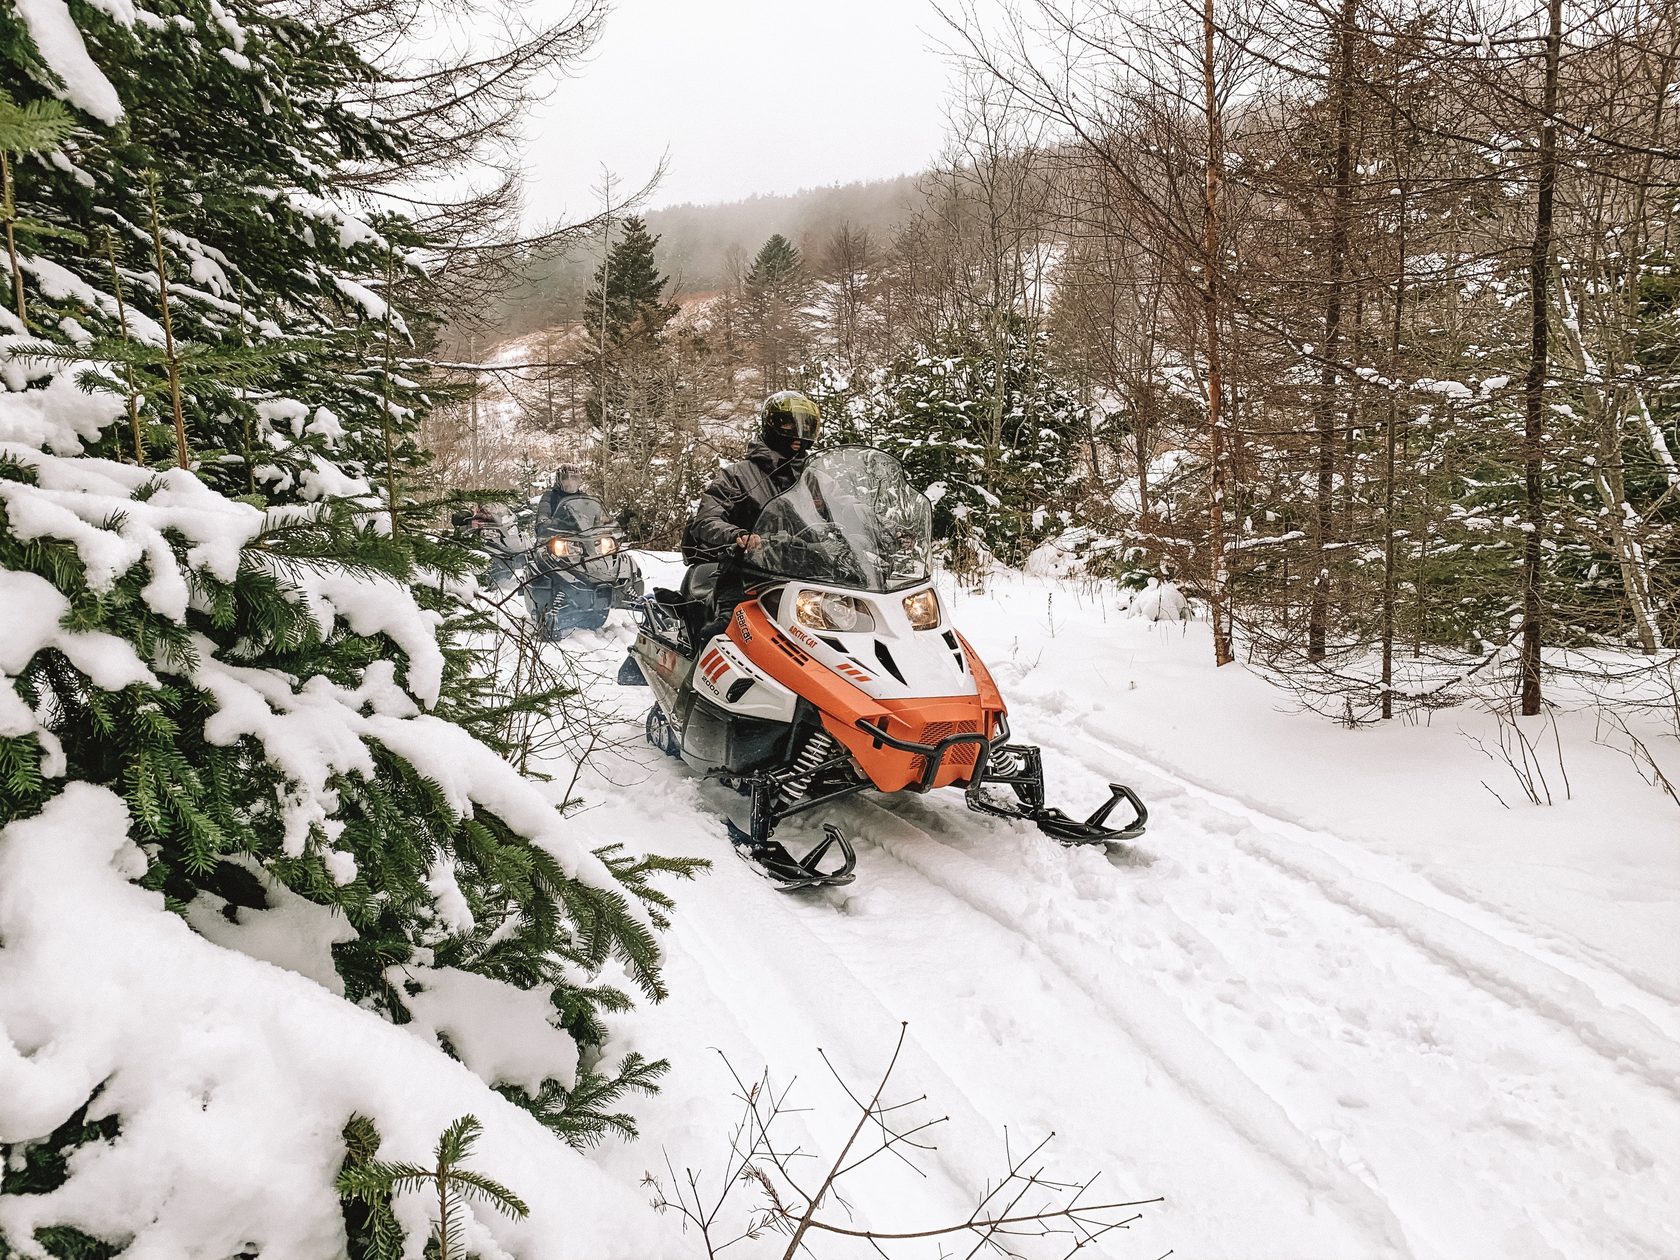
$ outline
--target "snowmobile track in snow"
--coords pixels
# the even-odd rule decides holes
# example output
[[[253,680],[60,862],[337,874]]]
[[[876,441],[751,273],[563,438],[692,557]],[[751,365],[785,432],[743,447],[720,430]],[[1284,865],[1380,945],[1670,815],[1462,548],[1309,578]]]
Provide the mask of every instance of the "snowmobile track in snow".
[[[1006,878],[944,842],[939,829],[929,830],[909,821],[904,812],[868,802],[879,823],[871,832],[900,831],[908,834],[875,840],[878,848],[969,911],[978,914],[1028,946],[1027,961],[1047,966],[1097,1008],[1106,1022],[1139,1048],[1188,1096],[1289,1177],[1300,1179],[1308,1193],[1328,1198],[1371,1240],[1391,1254],[1410,1255],[1403,1228],[1385,1197],[1375,1187],[1337,1167],[1291,1121],[1278,1102],[1156,992],[1146,979],[1124,971],[1099,973],[1101,956],[1070,950],[1055,937],[1022,933],[1018,889]],[[951,821],[972,825],[961,816]]]
[[[1386,991],[1365,1006],[1346,1003],[1336,975],[1317,974],[1318,957],[1283,927],[1269,932],[1281,950],[1263,963],[1246,920],[1266,913],[1231,902],[1224,915],[1171,905],[1171,948],[1115,950],[1107,915],[1131,916],[1121,871],[1099,872],[1102,922],[1074,912],[1053,893],[1033,905],[1033,887],[952,846],[947,837],[974,835],[972,822],[932,799],[889,810],[872,805],[869,832],[882,836],[878,847],[933,885],[1026,942],[1033,960],[1051,965],[1187,1093],[1218,1115],[1250,1146],[1291,1171],[1355,1222],[1372,1243],[1408,1255],[1408,1226],[1426,1231],[1429,1205],[1393,1203],[1361,1147],[1360,1125],[1326,1126],[1326,1116],[1344,1107],[1362,1109],[1368,1059],[1343,1064],[1338,1043],[1409,1032],[1380,1026],[1389,1008],[1405,1005],[1428,1021],[1437,1007],[1452,1011],[1418,1033],[1426,1055],[1445,1060],[1434,1073],[1441,1083],[1440,1124],[1450,1133],[1456,1109],[1470,1117],[1506,1115],[1499,1082],[1458,1072],[1456,1062],[1477,1065],[1488,1052],[1473,1028],[1500,1022],[1476,1000],[1492,997],[1508,1012],[1509,1043],[1551,1060],[1574,1087],[1589,1070],[1566,1047],[1586,1047],[1605,1069],[1659,1091],[1670,1110],[1676,1097],[1668,1047],[1642,1018],[1607,1008],[1586,985],[1459,921],[1339,869],[1275,850],[1230,826],[1262,827],[1239,802],[1197,801],[1148,846],[1163,855],[1183,839],[1218,852],[1244,875],[1255,903],[1286,881],[1286,921],[1312,914],[1322,926],[1321,940],[1339,931],[1349,949],[1378,955]],[[1544,1151],[1573,1144],[1596,1120],[1589,1104],[1546,1109],[1508,1123],[1515,1137],[1527,1136],[1542,1153],[1512,1152],[1519,1179],[1553,1179]],[[1324,1035],[1295,1038],[1291,1053],[1307,1074],[1305,1099],[1298,1080],[1286,1090],[1243,1065],[1257,1042],[1283,1040],[1291,1006],[1320,1005]],[[1602,1223],[1621,1255],[1663,1256],[1667,1244],[1643,1230]],[[1305,957],[1279,993],[1257,993],[1248,976],[1257,965],[1276,967]],[[1608,1142],[1608,1157],[1643,1167],[1653,1158],[1621,1129]],[[1482,1194],[1521,1194],[1495,1170],[1481,1170]],[[1536,1242],[1568,1250],[1572,1242],[1539,1226]],[[1317,894],[1317,909],[1300,908],[1302,886]],[[1151,777],[1173,777],[1139,759]]]
[[[1615,968],[1597,972],[1578,960],[1568,960],[1494,908],[1459,897],[1327,833],[1313,831],[1205,787],[1133,753],[1113,750],[1144,775],[1182,793],[1197,809],[1222,815],[1236,825],[1229,840],[1245,853],[1402,938],[1427,957],[1513,1007],[1526,1010],[1570,1034],[1620,1069],[1635,1073],[1676,1101],[1680,1101],[1680,1047],[1673,1033],[1652,1022],[1672,1012],[1661,996]],[[1375,876],[1412,885],[1417,894],[1408,896]],[[1606,992],[1618,994],[1629,1009],[1612,1009]],[[1350,862],[1383,869],[1363,874],[1351,868]]]

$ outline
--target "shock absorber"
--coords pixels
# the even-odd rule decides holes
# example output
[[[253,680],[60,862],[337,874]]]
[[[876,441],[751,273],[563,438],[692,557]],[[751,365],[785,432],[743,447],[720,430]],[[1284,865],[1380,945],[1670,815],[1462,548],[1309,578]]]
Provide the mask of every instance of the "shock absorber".
[[[1013,746],[1001,746],[992,748],[987,768],[988,774],[1002,778],[1012,777],[1021,774],[1026,768],[1025,760]]]
[[[834,739],[825,729],[818,726],[807,739],[778,786],[778,808],[787,808],[804,797],[818,768],[835,756],[838,747]]]

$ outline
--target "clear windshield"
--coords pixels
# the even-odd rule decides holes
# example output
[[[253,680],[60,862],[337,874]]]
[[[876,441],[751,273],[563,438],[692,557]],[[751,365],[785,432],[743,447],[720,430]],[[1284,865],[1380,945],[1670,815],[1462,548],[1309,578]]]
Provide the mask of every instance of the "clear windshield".
[[[764,541],[747,559],[753,568],[776,576],[799,578],[875,592],[895,590],[927,579],[931,538],[932,504],[908,484],[901,466],[893,457],[874,449],[851,446],[813,456],[797,482],[763,509],[755,531]]]
[[[587,532],[604,527],[609,523],[604,506],[599,500],[590,496],[578,494],[566,496],[560,498],[546,524],[549,531],[562,533]]]

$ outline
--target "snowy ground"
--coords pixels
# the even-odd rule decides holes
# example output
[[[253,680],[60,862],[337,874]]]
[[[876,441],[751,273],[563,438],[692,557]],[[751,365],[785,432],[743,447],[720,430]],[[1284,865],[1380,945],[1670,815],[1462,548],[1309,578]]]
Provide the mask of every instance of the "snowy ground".
[[[1094,1250],[1112,1256],[1287,1257],[1674,1257],[1680,1250],[1680,810],[1594,737],[1590,715],[1565,718],[1562,748],[1575,798],[1551,808],[1502,809],[1482,782],[1512,794],[1459,731],[1486,734],[1480,714],[1437,713],[1432,724],[1350,732],[1298,713],[1240,668],[1214,672],[1203,628],[1122,618],[1101,590],[1007,577],[979,596],[952,592],[958,622],[998,675],[1018,738],[1044,746],[1053,800],[1075,813],[1093,806],[1111,777],[1132,783],[1152,807],[1151,829],[1131,853],[1063,849],[1023,827],[967,813],[956,794],[836,807],[860,850],[856,885],[814,894],[778,894],[729,856],[716,815],[740,802],[646,749],[603,755],[580,782],[583,826],[665,852],[716,857],[713,873],[681,889],[668,976],[674,997],[630,1022],[625,1039],[675,1061],[664,1093],[639,1107],[648,1141],[599,1155],[621,1177],[690,1166],[715,1179],[738,1108],[719,1050],[743,1075],[797,1076],[806,1149],[828,1150],[851,1118],[816,1054],[819,1047],[854,1081],[878,1075],[905,1020],[910,1034],[893,1081],[951,1119],[920,1172],[880,1164],[849,1200],[859,1222],[910,1230],[961,1216],[971,1189],[1003,1169],[1004,1149],[1057,1132],[1049,1166],[1071,1178],[1102,1171],[1098,1198],[1166,1200]],[[567,641],[568,651],[610,673],[631,633],[621,624]],[[601,682],[598,694],[636,722],[648,693]],[[786,1241],[744,1242],[727,1254],[779,1254]]]

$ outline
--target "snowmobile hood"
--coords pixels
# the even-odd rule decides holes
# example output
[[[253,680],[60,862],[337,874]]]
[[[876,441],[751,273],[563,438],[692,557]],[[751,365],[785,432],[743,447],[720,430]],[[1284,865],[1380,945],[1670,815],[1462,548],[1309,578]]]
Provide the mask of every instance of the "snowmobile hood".
[[[978,743],[959,744],[952,747],[928,782],[926,756],[886,744],[861,724],[865,724],[902,742],[930,745],[962,734],[994,737],[1000,733],[1005,714],[1002,698],[981,665],[966,693],[881,698],[864,689],[869,677],[817,660],[818,642],[809,651],[774,622],[760,603],[749,600],[736,607],[727,636],[755,667],[814,706],[830,734],[845,747],[876,788],[885,792],[946,786],[966,782],[977,764]]]

